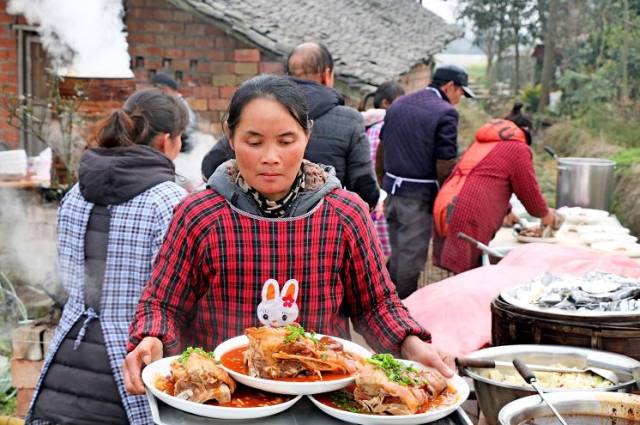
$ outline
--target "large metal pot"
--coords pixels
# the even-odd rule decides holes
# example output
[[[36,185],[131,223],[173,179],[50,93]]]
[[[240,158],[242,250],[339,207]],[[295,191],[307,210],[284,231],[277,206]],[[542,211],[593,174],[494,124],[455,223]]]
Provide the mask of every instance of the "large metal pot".
[[[640,425],[640,396],[621,393],[566,392],[564,393],[552,393],[547,396],[550,401],[568,423],[568,425],[611,424],[624,420]],[[540,397],[536,395],[520,399],[507,404],[499,413],[499,425],[521,425],[524,421],[538,418],[548,418],[552,421],[541,421],[532,423],[558,423],[547,406],[543,403]]]
[[[614,181],[615,162],[607,159],[566,157],[558,159],[557,172],[556,207],[568,206],[572,207],[576,206],[610,211],[611,199]]]
[[[634,388],[636,382],[632,375],[632,370],[640,366],[640,362],[627,356],[589,349],[563,346],[537,345],[508,345],[489,348],[477,351],[467,356],[468,358],[501,360],[508,361],[518,358],[530,364],[550,365],[561,364],[565,366],[582,368],[586,366],[593,366],[608,369],[617,373],[620,379],[620,383],[614,386],[584,391],[589,392],[622,391],[629,392]],[[534,394],[532,387],[512,385],[492,380],[485,376],[487,369],[474,369],[466,368],[462,371],[473,379],[475,391],[479,405],[489,425],[498,425],[498,414],[505,405],[514,400]],[[554,392],[566,392],[569,390],[554,390]]]

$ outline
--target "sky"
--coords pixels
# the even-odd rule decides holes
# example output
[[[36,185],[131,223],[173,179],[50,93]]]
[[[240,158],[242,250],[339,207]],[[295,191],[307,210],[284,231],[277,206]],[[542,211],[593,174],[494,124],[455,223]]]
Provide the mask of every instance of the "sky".
[[[456,20],[456,10],[457,0],[423,0],[422,3],[424,7],[439,15],[449,23],[454,23]]]

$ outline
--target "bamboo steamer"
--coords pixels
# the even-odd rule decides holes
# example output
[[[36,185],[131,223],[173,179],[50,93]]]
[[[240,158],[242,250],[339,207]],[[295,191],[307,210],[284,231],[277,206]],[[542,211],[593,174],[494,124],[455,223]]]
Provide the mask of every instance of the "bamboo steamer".
[[[493,346],[519,344],[542,344],[572,346],[602,350],[626,355],[640,361],[640,315],[634,314],[612,317],[588,317],[553,315],[521,309],[506,302],[500,297],[496,297],[491,304],[492,320],[492,342]]]

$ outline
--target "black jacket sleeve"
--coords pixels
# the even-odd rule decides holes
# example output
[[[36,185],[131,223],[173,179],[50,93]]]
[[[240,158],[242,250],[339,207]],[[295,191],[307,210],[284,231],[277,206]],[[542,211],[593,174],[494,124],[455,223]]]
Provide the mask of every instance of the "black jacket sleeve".
[[[345,185],[347,189],[356,193],[368,204],[371,209],[376,208],[380,193],[376,180],[371,159],[371,148],[366,135],[364,124],[359,113],[357,113],[360,119],[354,127],[350,143],[346,166],[346,174]]]
[[[448,111],[439,119],[436,131],[435,148],[435,158],[447,160],[456,158],[458,146],[457,141],[459,116],[456,110],[452,108]]]
[[[207,181],[214,172],[218,166],[230,159],[233,159],[235,156],[233,151],[226,136],[224,136],[218,140],[208,153],[203,158],[201,166],[201,170],[204,180]]]

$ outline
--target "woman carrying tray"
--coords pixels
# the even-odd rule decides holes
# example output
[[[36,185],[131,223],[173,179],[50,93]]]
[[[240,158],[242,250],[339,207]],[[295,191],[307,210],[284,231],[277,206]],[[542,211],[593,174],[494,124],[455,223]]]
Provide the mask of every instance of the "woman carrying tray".
[[[374,350],[395,353],[436,368],[447,376],[452,376],[453,359],[428,343],[430,336],[410,315],[398,297],[383,263],[383,258],[366,205],[356,195],[342,189],[331,168],[302,160],[312,127],[303,93],[288,78],[266,75],[256,77],[244,83],[232,98],[225,127],[236,157],[220,166],[209,180],[207,189],[186,199],[177,208],[150,280],[144,291],[130,329],[129,353],[124,364],[125,385],[131,393],[140,394],[145,390],[140,375],[142,366],[167,355],[178,354],[187,346],[199,346],[211,350],[225,340],[244,333],[245,328],[257,325],[256,308],[260,302],[263,284],[273,278],[281,285],[292,278],[299,282],[298,322],[307,329],[349,339],[349,318]],[[262,319],[287,323],[291,318],[267,317]]]

